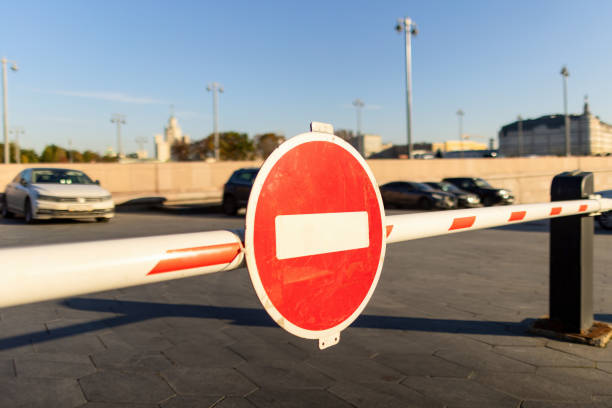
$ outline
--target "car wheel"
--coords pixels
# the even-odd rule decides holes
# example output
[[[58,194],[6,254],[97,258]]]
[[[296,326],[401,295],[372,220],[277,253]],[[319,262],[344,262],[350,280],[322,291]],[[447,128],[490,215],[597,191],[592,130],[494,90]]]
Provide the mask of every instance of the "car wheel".
[[[484,206],[490,206],[494,205],[494,201],[493,198],[489,197],[485,197],[482,202]]]
[[[12,218],[13,216],[13,215],[8,209],[6,198],[3,198],[2,203],[2,217],[5,218]]]
[[[222,206],[223,208],[223,212],[227,215],[234,215],[236,214],[238,209],[236,200],[233,196],[227,195],[229,196],[224,196]]]
[[[24,215],[25,223],[28,224],[33,224],[35,221],[32,210],[32,208],[29,197],[27,198],[24,205]]]
[[[608,212],[603,212],[601,215],[597,216],[597,220],[600,226],[604,229],[608,230],[612,230],[612,211],[606,211]]]
[[[97,222],[108,222],[112,219],[111,218],[101,217],[97,217],[95,218]]]
[[[432,208],[432,204],[431,201],[425,198],[421,198],[419,202],[419,208],[421,208],[423,210],[429,210]]]

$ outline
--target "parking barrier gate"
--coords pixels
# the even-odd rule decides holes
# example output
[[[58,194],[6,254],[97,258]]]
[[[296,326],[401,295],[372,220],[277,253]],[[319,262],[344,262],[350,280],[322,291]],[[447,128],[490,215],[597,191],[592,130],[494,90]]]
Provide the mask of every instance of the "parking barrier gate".
[[[552,201],[547,203],[526,204],[385,216],[383,212],[366,215],[361,211],[276,217],[276,229],[288,230],[297,224],[304,239],[311,239],[308,231],[323,230],[314,224],[319,223],[332,229],[342,229],[345,221],[352,224],[351,234],[357,236],[349,246],[333,249],[338,253],[345,253],[348,265],[340,265],[338,275],[323,276],[330,271],[314,271],[301,264],[290,277],[280,276],[280,280],[287,285],[304,284],[317,285],[331,277],[336,281],[342,278],[341,287],[350,286],[354,265],[350,263],[350,256],[365,246],[374,245],[376,234],[372,235],[372,219],[382,221],[381,263],[376,276],[372,275],[360,301],[344,312],[343,299],[335,299],[334,307],[338,307],[340,317],[323,328],[311,326],[298,327],[285,316],[282,307],[274,303],[276,286],[265,287],[267,277],[261,276],[263,288],[256,285],[256,290],[266,309],[283,328],[301,337],[318,338],[321,349],[338,342],[340,331],[350,324],[363,309],[376,285],[386,244],[480,229],[503,226],[551,218],[550,255],[550,317],[563,332],[587,333],[593,322],[592,295],[592,265],[593,215],[612,210],[612,200],[593,195],[593,178],[591,173],[563,173],[553,180],[551,192]],[[244,266],[243,260],[254,253],[244,230],[195,233],[0,249],[0,308],[193,276],[232,270]],[[354,149],[333,135],[332,126],[313,123],[311,132],[287,140],[264,164],[260,173],[273,169],[283,157],[315,140],[319,141],[328,152],[328,143],[348,153],[365,166],[364,171],[371,176],[369,168]],[[290,264],[327,255],[315,238],[296,249],[277,245],[277,251],[283,251]],[[299,163],[292,168],[303,177],[302,171],[307,163]],[[249,223],[253,193],[247,211],[247,233],[251,227]],[[374,192],[381,206],[380,194],[374,183]],[[370,235],[360,230],[362,221]],[[254,281],[251,261],[248,266]]]

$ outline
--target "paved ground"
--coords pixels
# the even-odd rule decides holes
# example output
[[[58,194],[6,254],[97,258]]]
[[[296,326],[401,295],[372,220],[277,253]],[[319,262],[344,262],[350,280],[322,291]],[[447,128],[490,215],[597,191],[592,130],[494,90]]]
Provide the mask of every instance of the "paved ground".
[[[0,407],[216,407],[528,407],[612,407],[612,349],[599,349],[529,336],[524,332],[527,320],[547,314],[548,279],[546,223],[474,232],[389,245],[380,284],[363,316],[343,333],[339,345],[320,352],[315,341],[300,340],[277,328],[260,306],[244,269],[213,275],[0,310]],[[28,227],[17,221],[0,221],[0,247],[27,243],[44,243],[238,227],[245,221],[240,217],[229,218],[195,210],[188,214],[155,212],[147,213],[120,213],[112,223],[52,222]],[[597,230],[595,307],[598,319],[612,323],[612,234]]]

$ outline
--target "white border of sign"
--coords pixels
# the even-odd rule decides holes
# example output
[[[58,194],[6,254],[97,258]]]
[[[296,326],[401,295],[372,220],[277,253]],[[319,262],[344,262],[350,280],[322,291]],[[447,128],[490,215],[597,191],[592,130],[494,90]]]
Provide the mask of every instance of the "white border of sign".
[[[340,332],[350,325],[360,314],[368,303],[377,285],[382,268],[386,250],[386,225],[384,208],[378,185],[369,167],[361,155],[349,144],[335,135],[316,132],[308,132],[290,138],[276,149],[263,164],[256,178],[251,191],[246,212],[245,245],[245,256],[252,283],[259,298],[265,309],[277,324],[289,332],[299,337],[311,339],[319,339],[320,348],[325,348],[338,342]],[[350,153],[360,164],[367,174],[373,186],[378,202],[381,218],[381,253],[375,277],[369,290],[362,302],[348,319],[331,328],[319,331],[308,330],[297,326],[287,320],[275,307],[270,300],[261,282],[254,255],[254,230],[255,212],[262,187],[268,175],[276,163],[288,152],[299,145],[316,141],[330,142],[339,146]]]

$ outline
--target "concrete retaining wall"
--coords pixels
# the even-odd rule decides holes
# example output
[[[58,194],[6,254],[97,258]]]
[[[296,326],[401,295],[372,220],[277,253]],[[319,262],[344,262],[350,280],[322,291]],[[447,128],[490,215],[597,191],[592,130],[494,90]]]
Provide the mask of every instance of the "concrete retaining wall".
[[[553,176],[563,171],[578,169],[595,173],[595,190],[612,189],[612,157],[573,157],[569,158],[549,157],[534,158],[473,159],[415,160],[372,160],[368,161],[377,180],[381,184],[396,180],[434,181],[453,176],[471,176],[484,178],[497,187],[502,187],[513,191],[518,201],[524,203],[549,201],[550,186]],[[220,163],[184,162],[179,163],[91,164],[43,164],[35,167],[69,167],[84,171],[94,180],[99,179],[101,184],[119,198],[131,198],[149,196],[165,196],[171,198],[208,197],[219,198],[224,184],[234,170],[243,167],[258,167],[262,162],[224,162]],[[4,186],[20,171],[29,165],[0,165],[0,189],[4,191]]]

